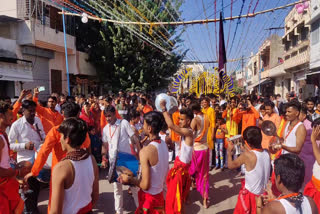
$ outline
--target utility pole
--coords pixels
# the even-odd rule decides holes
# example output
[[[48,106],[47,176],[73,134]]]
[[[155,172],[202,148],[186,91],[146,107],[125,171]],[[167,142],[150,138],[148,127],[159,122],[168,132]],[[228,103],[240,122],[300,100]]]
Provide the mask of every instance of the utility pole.
[[[241,57],[241,73],[243,74],[240,76],[243,77],[244,74],[244,56],[242,55],[242,57]],[[239,80],[238,80],[238,85],[239,85]],[[244,79],[242,78],[242,79]],[[242,81],[243,81],[243,80]]]

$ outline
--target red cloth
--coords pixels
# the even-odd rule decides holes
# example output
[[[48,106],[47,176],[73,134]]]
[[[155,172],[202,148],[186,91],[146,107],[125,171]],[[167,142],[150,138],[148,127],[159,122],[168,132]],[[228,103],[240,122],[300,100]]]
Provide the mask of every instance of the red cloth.
[[[13,213],[18,212],[22,213],[23,209],[23,204],[24,204],[19,194],[19,184],[15,178],[0,178],[0,214],[9,214]]]
[[[82,208],[76,213],[78,214],[86,214],[91,212],[92,210],[92,203],[90,202],[89,204]]]
[[[166,214],[174,214],[181,213],[181,209],[186,200],[186,196],[187,197],[190,190],[191,180],[189,173],[190,164],[186,164],[180,161],[179,157],[177,157],[174,163],[173,167],[169,172],[167,176],[166,182],[167,186],[166,205]],[[178,189],[179,191],[176,190]]]
[[[317,188],[315,184],[316,182],[317,184],[317,182],[313,176],[312,179],[312,180],[307,183],[304,190],[304,195],[308,196],[312,198],[316,204],[318,208],[319,214],[320,212],[320,186]],[[319,183],[319,180],[318,181]]]
[[[96,112],[93,105],[90,110],[92,114],[94,119],[94,123],[95,125],[94,124],[96,131],[95,129],[96,133],[101,133],[100,122],[101,115],[102,111],[100,109],[97,111]]]
[[[84,109],[82,109],[79,118],[86,122],[86,123],[88,127],[90,126],[94,126],[95,124],[93,116],[91,112],[89,110],[89,115],[86,113]]]
[[[145,114],[154,110],[153,109],[151,106],[147,105],[145,105],[143,109],[143,114]]]
[[[259,195],[256,195],[248,191],[245,187],[245,181],[244,178],[241,182],[241,188],[239,192],[238,199],[234,212],[234,214],[256,214],[256,200],[255,198]]]
[[[160,193],[156,195],[152,195],[141,190],[138,193],[139,207],[136,209],[135,214],[162,214],[166,213],[164,211],[165,202],[164,199],[163,192]]]

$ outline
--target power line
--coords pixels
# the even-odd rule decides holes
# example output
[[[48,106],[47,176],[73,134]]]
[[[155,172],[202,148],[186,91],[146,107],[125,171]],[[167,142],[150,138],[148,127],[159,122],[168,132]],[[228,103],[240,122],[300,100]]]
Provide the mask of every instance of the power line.
[[[151,26],[164,25],[181,25],[200,24],[204,24],[214,22],[224,21],[245,18],[252,18],[258,15],[259,15],[271,12],[293,6],[294,5],[302,3],[300,2],[296,2],[274,8],[254,13],[247,14],[239,16],[229,17],[221,19],[223,20],[217,19],[197,20],[188,21],[168,22],[150,22],[152,23],[144,22],[139,22],[123,21],[108,19],[92,17],[93,16],[88,16],[89,19],[97,20],[98,21],[100,20],[117,24],[128,25],[147,25]],[[80,14],[66,12],[63,14],[67,15],[74,16],[81,16],[81,14]],[[307,1],[311,1],[309,0],[304,0],[303,2]],[[59,12],[60,15],[63,12]]]

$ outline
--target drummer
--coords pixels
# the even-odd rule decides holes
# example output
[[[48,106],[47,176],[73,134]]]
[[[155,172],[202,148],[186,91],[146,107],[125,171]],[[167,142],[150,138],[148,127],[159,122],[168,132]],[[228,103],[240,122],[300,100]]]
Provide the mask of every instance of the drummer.
[[[102,139],[103,143],[102,150],[102,167],[105,168],[108,161],[106,155],[108,151],[110,163],[115,159],[115,150],[122,153],[135,154],[135,149],[134,145],[139,145],[139,139],[134,133],[128,121],[124,119],[123,120],[117,119],[116,113],[116,109],[112,105],[108,105],[104,110],[104,114],[108,123],[103,130]],[[122,184],[117,182],[113,183],[114,190],[115,210],[117,214],[123,214],[123,191]],[[134,200],[136,207],[138,207],[138,188],[132,187],[131,189]]]
[[[35,150],[42,144],[45,137],[45,133],[41,122],[39,118],[35,116],[37,103],[29,100],[26,100],[22,102],[23,115],[25,115],[13,123],[10,129],[9,136],[10,149],[11,149],[17,152],[17,162],[26,161],[33,163],[34,161]],[[26,198],[25,203],[25,208],[26,212],[38,213],[37,208],[37,202],[40,189],[40,185],[39,181],[35,178],[28,179],[28,185],[30,190],[25,194]]]
[[[167,173],[169,169],[169,165],[168,158],[169,158],[167,144],[159,137],[159,133],[163,127],[165,122],[162,114],[158,112],[153,111],[145,114],[144,117],[144,132],[148,135],[151,142],[141,150],[140,154],[141,172],[141,179],[136,179],[126,174],[121,174],[119,181],[125,184],[129,184],[134,185],[140,187],[139,196],[139,206],[135,213],[165,213],[165,203],[163,193],[163,188]]]
[[[41,148],[37,155],[37,157],[33,165],[31,172],[24,177],[25,182],[34,177],[39,175],[39,173],[43,168],[47,161],[49,155],[52,151],[52,159],[51,168],[53,169],[55,165],[65,157],[66,152],[62,150],[60,140],[61,134],[57,131],[60,125],[54,127],[49,131]],[[61,106],[63,115],[65,119],[72,117],[77,117],[80,112],[80,107],[76,103],[70,102],[66,102]],[[86,148],[90,151],[90,139],[88,133],[84,142],[80,148]],[[49,199],[48,210],[48,214],[50,210],[51,196],[51,192],[52,190],[50,186]]]

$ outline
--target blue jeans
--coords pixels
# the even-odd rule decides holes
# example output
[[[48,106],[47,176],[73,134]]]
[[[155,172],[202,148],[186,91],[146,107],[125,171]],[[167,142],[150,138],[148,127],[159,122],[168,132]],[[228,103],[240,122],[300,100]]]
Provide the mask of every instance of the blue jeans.
[[[216,167],[219,167],[219,155],[220,157],[220,167],[222,168],[224,164],[223,152],[224,144],[224,139],[216,139],[215,144],[216,161]]]

